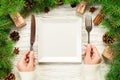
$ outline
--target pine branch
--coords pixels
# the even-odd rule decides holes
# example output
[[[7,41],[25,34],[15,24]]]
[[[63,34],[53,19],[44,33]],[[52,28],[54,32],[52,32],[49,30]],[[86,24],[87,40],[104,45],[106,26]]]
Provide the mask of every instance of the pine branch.
[[[18,11],[25,6],[24,4],[24,0],[1,0],[0,5],[1,3],[0,10],[0,16],[5,16],[9,14],[11,12]]]

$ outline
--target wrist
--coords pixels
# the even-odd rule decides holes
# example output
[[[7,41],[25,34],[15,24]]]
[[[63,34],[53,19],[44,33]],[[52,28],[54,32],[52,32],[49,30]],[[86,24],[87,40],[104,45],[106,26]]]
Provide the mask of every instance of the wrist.
[[[99,72],[100,64],[94,64],[88,65],[90,64],[84,64],[82,70],[84,71],[82,71],[84,75],[85,80],[97,80],[97,76],[99,75],[97,75]]]

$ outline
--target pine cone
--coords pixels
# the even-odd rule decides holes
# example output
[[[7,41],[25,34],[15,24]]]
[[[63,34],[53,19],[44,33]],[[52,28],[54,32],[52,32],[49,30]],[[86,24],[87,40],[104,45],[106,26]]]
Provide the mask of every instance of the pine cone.
[[[33,2],[33,0],[26,0],[26,8],[28,9],[32,9],[34,5]]]
[[[15,47],[14,50],[14,54],[19,54],[20,51],[18,50],[20,49]]]
[[[14,41],[18,41],[20,37],[18,32],[15,31],[10,34],[10,38]]]
[[[14,74],[13,73],[9,73],[3,80],[15,80],[16,79]]]
[[[46,13],[47,13],[51,10],[47,7],[46,6],[44,10],[45,12]]]
[[[103,42],[107,44],[111,44],[111,43],[115,42],[116,38],[113,36],[111,36],[107,33],[106,32],[103,36]]]

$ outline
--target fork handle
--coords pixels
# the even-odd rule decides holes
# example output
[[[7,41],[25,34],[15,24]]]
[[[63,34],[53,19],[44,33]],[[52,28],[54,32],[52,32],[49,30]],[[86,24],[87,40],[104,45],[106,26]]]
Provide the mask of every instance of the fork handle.
[[[90,44],[90,32],[88,32],[88,44]]]
[[[33,45],[30,45],[30,51],[33,51]]]

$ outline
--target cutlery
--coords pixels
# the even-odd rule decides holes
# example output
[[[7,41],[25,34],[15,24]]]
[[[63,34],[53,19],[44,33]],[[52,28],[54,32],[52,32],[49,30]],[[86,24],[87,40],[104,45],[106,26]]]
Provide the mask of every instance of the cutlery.
[[[30,51],[34,50],[33,49],[33,45],[35,41],[36,28],[35,17],[33,14],[31,17],[31,29],[30,42]]]
[[[86,30],[88,33],[88,45],[90,42],[90,33],[92,29],[92,17],[88,15],[86,16],[85,17],[85,22]]]

